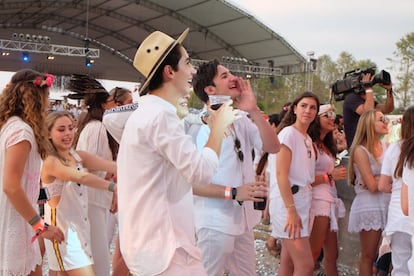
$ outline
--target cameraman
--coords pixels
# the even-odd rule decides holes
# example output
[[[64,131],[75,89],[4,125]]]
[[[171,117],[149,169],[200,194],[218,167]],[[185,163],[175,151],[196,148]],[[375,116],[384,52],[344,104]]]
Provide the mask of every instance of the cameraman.
[[[384,114],[391,113],[394,109],[394,100],[393,96],[392,83],[388,84],[379,84],[387,90],[386,100],[384,104],[379,104],[374,101],[373,89],[371,84],[374,78],[370,73],[363,74],[361,82],[365,88],[365,92],[361,93],[351,93],[345,97],[343,107],[344,127],[346,138],[348,148],[350,148],[355,134],[356,128],[359,118],[364,112],[369,110],[376,109],[380,111]]]

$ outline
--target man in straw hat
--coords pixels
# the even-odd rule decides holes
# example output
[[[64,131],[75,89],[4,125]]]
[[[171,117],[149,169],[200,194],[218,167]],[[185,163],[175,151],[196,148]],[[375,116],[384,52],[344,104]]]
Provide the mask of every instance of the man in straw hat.
[[[209,183],[217,167],[222,138],[227,127],[235,120],[236,116],[228,100],[217,112],[210,112],[213,119],[211,135],[206,145],[201,151],[197,151],[189,136],[186,136],[175,108],[178,98],[189,94],[191,87],[191,81],[195,72],[187,52],[181,44],[188,33],[188,28],[176,40],[159,31],[153,32],[142,42],[135,55],[134,66],[146,79],[140,90],[141,95],[149,93],[140,98],[140,107],[131,114],[125,126],[118,156],[118,175],[119,223],[121,252],[132,275],[206,275],[201,260],[201,255],[195,244],[193,213],[193,200],[191,183]]]

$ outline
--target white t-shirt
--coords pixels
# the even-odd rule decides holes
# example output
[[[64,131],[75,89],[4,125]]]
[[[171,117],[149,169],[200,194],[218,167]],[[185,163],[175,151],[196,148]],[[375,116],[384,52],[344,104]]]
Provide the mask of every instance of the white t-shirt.
[[[312,141],[309,135],[305,136],[292,126],[288,126],[281,131],[278,136],[280,143],[284,145],[290,149],[292,153],[291,161],[290,165],[288,178],[291,186],[296,185],[303,187],[308,185],[314,182],[315,176],[315,154],[313,146]],[[273,193],[280,194],[279,189],[274,189]],[[276,185],[277,183],[277,178],[275,177]]]

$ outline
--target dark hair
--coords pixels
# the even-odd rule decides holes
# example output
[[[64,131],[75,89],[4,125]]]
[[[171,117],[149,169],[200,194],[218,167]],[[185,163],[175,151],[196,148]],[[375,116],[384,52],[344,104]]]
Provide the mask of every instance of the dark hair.
[[[322,141],[320,138],[321,131],[320,116],[317,116],[314,121],[310,126],[308,130],[308,133],[312,140],[313,141],[315,142],[319,149],[320,148],[322,144],[326,147],[332,156],[335,157],[337,153],[337,148],[334,137],[333,136],[333,131],[331,131],[325,135],[324,139]]]
[[[205,104],[209,99],[208,94],[204,91],[205,87],[212,85],[213,86],[215,85],[213,81],[213,80],[217,73],[217,69],[220,64],[218,60],[214,59],[213,61],[206,62],[201,64],[198,69],[192,80],[194,92],[200,100],[204,102]]]
[[[164,67],[168,65],[171,66],[174,71],[178,71],[178,63],[182,56],[182,54],[180,50],[182,48],[181,44],[177,44],[171,51],[160,65],[151,79],[148,85],[148,90],[155,90],[159,88],[163,83],[163,71]]]
[[[336,114],[336,116],[334,122],[335,125],[339,125],[340,121],[343,117],[341,114]]]
[[[74,147],[76,147],[80,134],[85,127],[90,121],[95,120],[102,121],[104,111],[105,111],[103,107],[102,106],[107,100],[110,96],[108,92],[104,92],[100,93],[86,94],[84,97],[84,103],[88,106],[88,110],[84,118],[79,122],[78,129],[75,136],[74,141]]]
[[[274,114],[270,114],[269,116],[268,123],[269,121],[270,125],[274,125],[274,127],[277,127],[278,126],[280,122],[280,118],[279,114],[275,113]]]
[[[123,105],[124,103],[127,99],[127,95],[132,93],[131,91],[125,88],[119,87],[114,87],[110,92],[110,94],[114,100],[114,102],[119,104]]]
[[[295,99],[289,106],[289,108],[286,114],[285,114],[276,130],[276,133],[280,133],[280,131],[284,128],[293,124],[296,120],[296,115],[294,112],[294,108],[302,99],[307,98],[313,98],[316,102],[317,109],[317,113],[319,112],[319,108],[320,104],[318,97],[312,92],[304,92]]]
[[[395,178],[402,177],[402,173],[404,165],[408,165],[409,169],[414,167],[414,106],[410,106],[404,113],[402,118],[401,127],[401,139],[402,143],[401,148],[401,152],[394,173]]]

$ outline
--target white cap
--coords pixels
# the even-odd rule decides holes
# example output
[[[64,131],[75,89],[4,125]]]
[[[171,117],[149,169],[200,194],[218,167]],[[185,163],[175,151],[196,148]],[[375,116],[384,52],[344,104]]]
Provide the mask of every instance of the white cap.
[[[325,105],[320,105],[318,115],[324,114],[325,113],[329,111],[333,111],[333,108],[331,104],[323,104]]]

